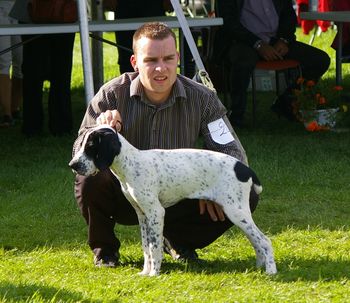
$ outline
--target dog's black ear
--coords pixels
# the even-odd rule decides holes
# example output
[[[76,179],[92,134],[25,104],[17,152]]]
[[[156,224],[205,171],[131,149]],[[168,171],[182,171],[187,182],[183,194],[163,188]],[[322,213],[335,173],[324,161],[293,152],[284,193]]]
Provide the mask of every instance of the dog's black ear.
[[[92,158],[97,168],[101,171],[109,168],[113,162],[114,158],[120,153],[121,145],[118,135],[109,129],[100,129],[90,134],[85,151],[88,157]]]

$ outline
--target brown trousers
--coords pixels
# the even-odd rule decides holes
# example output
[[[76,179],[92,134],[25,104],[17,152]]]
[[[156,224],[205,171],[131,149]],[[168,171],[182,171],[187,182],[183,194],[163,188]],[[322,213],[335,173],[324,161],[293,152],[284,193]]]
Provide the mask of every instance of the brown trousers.
[[[131,205],[123,195],[119,182],[108,169],[94,176],[86,177],[77,175],[75,182],[75,195],[80,210],[88,225],[88,243],[90,247],[96,255],[114,254],[120,248],[120,242],[113,231],[116,224],[129,225],[138,225],[138,219],[136,213]],[[207,213],[200,215],[198,200],[183,200],[177,204],[166,209],[164,229],[164,236],[173,244],[174,248],[179,247],[191,249],[203,248],[214,241],[233,225],[229,220],[213,222]],[[250,205],[253,212],[258,204],[258,197],[252,189],[250,200]]]

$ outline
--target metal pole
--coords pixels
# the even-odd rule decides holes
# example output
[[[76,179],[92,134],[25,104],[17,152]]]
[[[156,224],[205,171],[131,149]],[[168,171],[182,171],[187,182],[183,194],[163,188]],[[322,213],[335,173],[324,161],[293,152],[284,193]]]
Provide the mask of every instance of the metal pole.
[[[89,33],[87,13],[87,5],[85,0],[78,0],[79,25],[80,31],[80,36],[82,53],[82,57],[84,76],[84,85],[86,102],[87,106],[94,95],[93,79],[92,70],[91,56],[89,42]]]
[[[171,0],[172,5],[176,14],[178,20],[181,26],[181,29],[185,37],[189,47],[193,56],[198,69],[201,70],[205,70],[205,68],[199,53],[191,32],[188,25],[185,17],[181,7],[178,1],[179,0]]]
[[[92,61],[94,88],[96,94],[99,88],[103,85],[104,80],[103,57],[103,43],[99,40],[93,39],[91,40],[92,54]],[[91,3],[92,19],[100,21],[104,19],[103,15],[102,0],[92,0]],[[103,32],[95,32],[94,35],[103,38]]]

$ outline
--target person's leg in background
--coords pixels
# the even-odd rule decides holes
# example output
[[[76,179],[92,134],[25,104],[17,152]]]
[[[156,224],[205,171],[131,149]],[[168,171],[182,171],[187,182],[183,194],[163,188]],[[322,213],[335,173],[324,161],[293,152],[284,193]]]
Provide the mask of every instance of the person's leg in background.
[[[13,121],[11,113],[11,82],[10,77],[11,55],[11,51],[8,51],[0,56],[0,106],[3,114],[0,120],[0,127],[7,127],[13,124]],[[10,6],[8,1],[0,1],[0,24],[10,24],[8,13]],[[0,36],[0,49],[3,50],[9,48],[11,45],[11,36]]]
[[[12,80],[11,101],[11,110],[12,116],[15,120],[20,118],[20,111],[22,103],[23,95],[22,96],[23,84],[22,64],[23,60],[23,47],[19,47],[12,50],[12,77],[11,82]],[[21,36],[12,36],[11,41],[12,45],[14,45],[21,42]]]
[[[163,0],[154,0],[150,1],[140,0],[119,0],[115,12],[115,19],[138,18],[144,17],[161,16],[165,15],[163,4]],[[130,57],[132,54],[132,38],[135,31],[123,31],[119,32],[115,32],[116,43],[123,47],[118,47],[118,62],[120,69],[120,74],[125,72],[129,72],[134,71],[130,63]],[[125,48],[129,49],[130,51],[123,49]]]
[[[292,59],[300,62],[301,72],[302,77],[309,80],[313,80],[317,82],[328,69],[330,64],[330,59],[327,53],[315,47],[296,41],[289,45],[289,50],[284,59]],[[297,120],[294,107],[295,96],[293,92],[294,89],[298,88],[297,79],[301,75],[298,73],[294,73],[294,77],[291,79],[287,79],[287,86],[284,92],[278,96],[275,102],[271,105],[271,110],[278,114],[283,116],[291,121]]]
[[[246,111],[247,101],[247,92],[249,85],[252,73],[254,70],[257,62],[259,58],[257,52],[253,48],[240,43],[234,43],[231,47],[228,53],[227,58],[229,62],[229,79],[230,105],[231,114],[229,118],[231,124],[235,127],[239,127],[244,126],[244,116]]]
[[[11,111],[11,80],[9,75],[11,62],[11,52],[8,52],[0,56],[0,103],[3,115],[0,120],[0,127],[7,127],[13,124],[13,121]],[[10,46],[10,36],[0,36],[0,49],[4,49]]]
[[[294,59],[299,61],[301,66],[302,74],[303,78],[311,80],[318,81],[322,76],[328,69],[330,64],[330,58],[327,53],[322,50],[312,46],[296,41],[290,45],[289,51],[285,57],[287,59]]]
[[[134,71],[130,63],[130,58],[133,52],[132,51],[132,39],[134,32],[135,31],[122,31],[120,32],[116,32],[115,35],[116,39],[116,43],[122,47],[118,47],[118,62],[119,66],[120,74],[122,74],[126,72],[130,72]]]
[[[71,76],[72,72],[73,50],[75,34],[73,33],[68,33],[64,34],[57,34],[49,36],[50,52],[50,65],[51,69],[50,76],[50,90],[48,102],[49,126],[50,132],[54,135],[61,135],[71,133],[73,126],[72,110],[71,101]]]
[[[44,117],[42,96],[43,98],[43,85],[46,69],[47,71],[48,46],[47,35],[43,35],[39,37],[31,35],[23,35],[21,40],[26,41],[34,37],[35,39],[23,45],[23,62],[22,66],[23,78],[23,117],[22,132],[28,136],[38,135],[43,131]]]

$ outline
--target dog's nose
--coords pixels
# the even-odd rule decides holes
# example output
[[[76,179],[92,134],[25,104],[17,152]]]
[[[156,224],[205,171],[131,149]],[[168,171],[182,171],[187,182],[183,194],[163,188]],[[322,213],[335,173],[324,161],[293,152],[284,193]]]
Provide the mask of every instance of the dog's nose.
[[[81,170],[82,168],[82,166],[80,162],[71,160],[68,165],[69,165],[69,167],[73,169],[73,170],[77,172]]]

